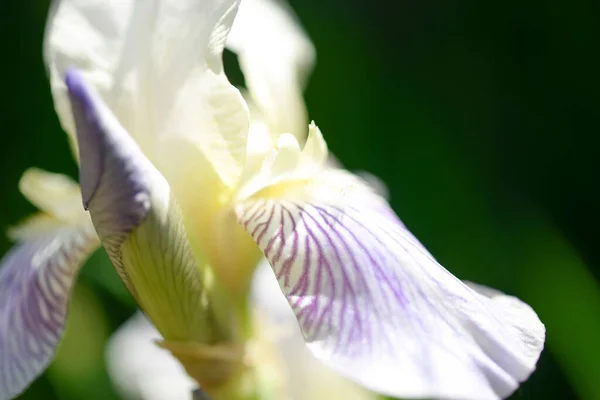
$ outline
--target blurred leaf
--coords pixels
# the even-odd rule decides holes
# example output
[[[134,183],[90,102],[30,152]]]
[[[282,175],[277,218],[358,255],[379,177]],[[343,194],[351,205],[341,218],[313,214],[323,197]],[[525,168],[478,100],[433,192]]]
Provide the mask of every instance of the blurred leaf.
[[[54,361],[48,371],[48,376],[62,399],[81,399],[100,400],[116,398],[105,371],[104,352],[105,344],[110,334],[106,316],[94,292],[88,287],[82,284],[78,284],[74,291],[65,335]]]

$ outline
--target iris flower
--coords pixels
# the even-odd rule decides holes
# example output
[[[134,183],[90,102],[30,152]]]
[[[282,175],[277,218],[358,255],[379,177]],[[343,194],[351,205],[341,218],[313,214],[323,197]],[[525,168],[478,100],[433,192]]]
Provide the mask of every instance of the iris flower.
[[[159,346],[169,351],[212,399],[285,399],[276,389],[277,362],[263,346],[270,343],[252,315],[251,280],[261,255],[265,257],[296,319],[308,349],[327,368],[373,392],[404,398],[495,399],[507,397],[532,373],[544,344],[545,328],[532,309],[517,299],[487,288],[460,281],[440,265],[404,225],[373,185],[329,161],[327,145],[315,123],[307,124],[301,92],[314,57],[312,47],[285,7],[271,0],[244,0],[234,24],[240,0],[61,0],[52,5],[45,38],[45,55],[56,111],[71,140],[79,168],[79,186],[63,176],[35,170],[25,172],[20,189],[41,211],[10,232],[18,243],[3,260],[0,272],[0,400],[17,396],[49,365],[63,332],[71,289],[84,258],[101,244],[136,303],[160,333]],[[221,55],[226,45],[237,53],[248,91],[246,98],[225,77]]]
[[[264,259],[257,268],[252,285],[252,300],[258,329],[265,340],[274,345],[272,355],[280,359],[278,366],[281,370],[277,379],[284,381],[285,391],[276,399],[295,400],[328,400],[333,399],[356,400],[376,400],[378,396],[343,378],[317,360],[310,352],[304,343],[303,337],[294,315],[281,291],[268,263]],[[138,313],[117,330],[110,340],[107,347],[107,361],[108,371],[116,388],[125,400],[192,400],[192,391],[198,386],[185,372],[181,365],[166,351],[156,346],[153,342],[163,339],[161,335],[142,314]]]

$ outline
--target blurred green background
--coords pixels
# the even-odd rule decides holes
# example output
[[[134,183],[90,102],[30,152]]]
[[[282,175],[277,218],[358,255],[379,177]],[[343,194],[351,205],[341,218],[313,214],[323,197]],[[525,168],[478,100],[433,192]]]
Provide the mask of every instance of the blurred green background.
[[[299,0],[291,2],[317,48],[318,62],[306,93],[310,114],[324,132],[330,148],[348,169],[370,171],[388,184],[393,208],[443,265],[459,277],[485,284],[519,296],[537,310],[549,333],[536,373],[511,398],[518,399],[600,399],[600,256],[596,242],[600,232],[600,209],[596,206],[600,115],[600,61],[598,54],[600,2],[589,0],[560,1],[549,0],[472,2],[464,0]],[[0,15],[0,39],[3,51],[0,125],[3,129],[0,226],[7,227],[34,211],[16,189],[21,173],[31,165],[76,176],[76,168],[53,110],[42,61],[42,37],[49,0],[6,2]],[[117,399],[104,369],[104,345],[107,338],[136,309],[100,251],[84,269],[76,290],[67,334],[53,367],[20,398],[25,399]],[[3,236],[0,247],[4,253],[11,245]]]

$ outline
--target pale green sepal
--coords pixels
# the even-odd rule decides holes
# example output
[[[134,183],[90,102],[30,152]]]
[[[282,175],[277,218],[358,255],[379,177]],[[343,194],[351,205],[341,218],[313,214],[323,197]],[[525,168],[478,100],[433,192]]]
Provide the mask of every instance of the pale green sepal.
[[[143,222],[128,235],[121,248],[122,263],[135,290],[137,303],[151,319],[165,338],[171,341],[190,341],[204,343],[216,341],[227,341],[232,340],[228,321],[223,321],[224,325],[219,324],[211,306],[210,287],[207,287],[204,277],[205,271],[197,263],[191,251],[179,208],[164,180],[160,186],[151,191],[151,211]]]

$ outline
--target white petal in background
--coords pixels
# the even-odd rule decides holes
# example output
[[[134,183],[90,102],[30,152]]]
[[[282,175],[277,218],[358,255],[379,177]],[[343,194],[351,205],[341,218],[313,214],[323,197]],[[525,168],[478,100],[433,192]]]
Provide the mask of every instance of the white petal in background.
[[[53,357],[64,330],[71,291],[80,268],[87,257],[98,246],[99,242],[87,213],[83,212],[81,197],[76,184],[66,177],[37,170],[28,170],[19,184],[23,192],[32,202],[48,213],[35,215],[11,230],[11,236],[17,240],[17,245],[0,261],[0,350],[0,400],[6,400],[17,395],[45,370]]]
[[[31,203],[51,217],[64,222],[72,222],[81,221],[89,218],[82,205],[81,192],[78,184],[68,177],[62,174],[52,173],[35,168],[30,168],[23,175],[19,183],[19,188],[21,192]]]
[[[357,178],[346,172],[332,170],[318,175],[309,183],[294,185],[288,182],[277,198],[261,198],[249,200],[236,208],[240,222],[256,241],[271,264],[280,286],[295,314],[309,347],[315,355],[333,369],[372,390],[396,397],[477,400],[506,398],[532,373],[543,346],[545,330],[534,311],[516,298],[486,291],[483,295],[470,288],[445,270],[400,222],[384,200]]]
[[[315,51],[313,46],[291,9],[286,2],[277,0],[243,0],[241,4],[227,44],[237,55],[251,96],[267,122],[270,131],[275,137],[282,133],[293,133],[302,144],[306,136],[307,115],[302,94],[305,83],[315,61]]]
[[[107,345],[107,365],[109,374],[116,388],[125,399],[132,400],[192,400],[192,391],[197,387],[193,379],[188,376],[179,362],[172,356],[170,352],[158,346],[155,342],[163,338],[140,311],[117,330]]]

